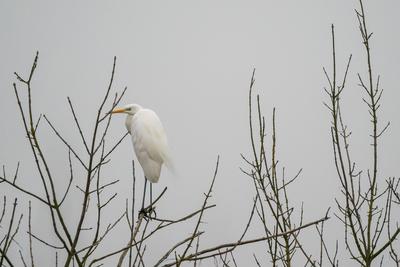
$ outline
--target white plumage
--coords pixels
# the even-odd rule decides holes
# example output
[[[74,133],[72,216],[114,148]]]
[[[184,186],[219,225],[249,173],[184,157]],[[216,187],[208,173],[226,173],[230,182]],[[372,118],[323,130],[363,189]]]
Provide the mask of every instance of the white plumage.
[[[167,138],[164,129],[160,120],[156,113],[152,110],[143,108],[139,105],[135,104],[131,104],[119,109],[115,109],[112,113],[126,113],[127,115],[125,123],[127,129],[131,136],[135,153],[140,164],[144,172],[145,177],[152,183],[157,183],[160,176],[162,166],[164,163],[167,167],[172,168],[171,160],[170,159]]]

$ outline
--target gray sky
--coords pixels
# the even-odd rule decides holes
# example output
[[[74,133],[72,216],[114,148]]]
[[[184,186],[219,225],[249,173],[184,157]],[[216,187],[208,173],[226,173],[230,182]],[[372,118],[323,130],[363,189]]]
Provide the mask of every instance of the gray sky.
[[[329,205],[334,207],[334,198],[339,196],[338,181],[335,173],[329,132],[330,122],[329,113],[322,103],[328,99],[322,88],[327,85],[321,66],[331,67],[330,23],[335,23],[339,74],[343,72],[348,55],[354,53],[343,103],[347,122],[353,131],[352,146],[354,157],[362,170],[370,163],[368,114],[356,78],[357,73],[366,74],[365,61],[354,11],[358,1],[339,0],[335,1],[192,1],[174,0],[169,1],[70,1],[61,3],[52,1],[0,1],[0,109],[2,130],[0,134],[0,164],[4,164],[10,172],[21,160],[20,183],[40,193],[40,184],[24,134],[12,87],[14,70],[24,76],[28,74],[35,51],[40,50],[39,63],[33,82],[35,114],[45,113],[73,144],[81,145],[65,97],[71,97],[85,131],[92,130],[95,113],[109,80],[113,56],[117,56],[115,89],[128,88],[123,104],[137,103],[158,113],[166,129],[179,177],[164,171],[155,191],[169,185],[168,195],[159,208],[161,215],[178,216],[199,206],[211,179],[217,155],[222,157],[213,200],[218,207],[206,215],[208,233],[203,238],[203,246],[236,240],[247,219],[253,195],[253,184],[238,170],[243,164],[239,153],[250,154],[247,114],[247,94],[252,68],[256,68],[256,92],[260,94],[269,127],[273,107],[277,107],[278,156],[289,177],[303,167],[303,173],[291,189],[293,203],[297,208],[304,202],[306,220],[321,218]],[[398,74],[400,68],[398,0],[366,1],[369,29],[373,32],[372,49],[374,69],[381,74],[381,84],[384,90],[381,124],[391,121],[391,127],[381,144],[380,179],[398,175],[400,124],[398,120],[399,109]],[[106,172],[110,179],[122,179],[116,188],[120,194],[114,206],[123,210],[131,178],[130,160],[134,157],[130,140],[126,139],[122,146],[116,151]],[[67,179],[67,151],[43,124],[42,134],[51,163],[60,175],[60,191]],[[124,115],[113,119],[110,136],[115,139],[125,132]],[[343,228],[335,217],[328,222],[327,239],[333,242]],[[33,225],[37,232],[44,233],[42,217],[47,211],[34,202],[36,209]],[[238,260],[243,265],[253,264],[252,249],[243,249]],[[151,247],[156,256],[168,247],[156,243]],[[1,192],[11,197],[17,193],[2,185]],[[167,232],[161,239],[167,243],[176,240]],[[78,203],[71,199],[68,203],[72,214]],[[255,224],[251,236],[262,233]],[[184,237],[193,228],[181,228]],[[22,206],[27,199],[18,194]],[[137,168],[138,179],[142,180],[141,169]],[[127,236],[122,230],[118,233],[122,239]],[[348,258],[342,243],[342,256]],[[309,242],[314,255],[318,250]],[[49,260],[38,256],[39,263]],[[255,251],[262,256],[262,247]]]

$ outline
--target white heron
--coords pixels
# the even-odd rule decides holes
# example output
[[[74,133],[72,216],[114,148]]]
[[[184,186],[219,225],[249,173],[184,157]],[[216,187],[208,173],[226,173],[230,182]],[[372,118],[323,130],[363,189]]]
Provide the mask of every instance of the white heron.
[[[123,113],[127,114],[125,122],[125,125],[132,138],[133,147],[137,158],[143,170],[145,177],[145,181],[143,197],[142,208],[144,207],[144,203],[147,180],[150,180],[150,196],[152,189],[152,183],[158,183],[163,163],[170,169],[173,169],[170,157],[169,149],[166,134],[162,124],[159,118],[155,112],[149,109],[146,109],[137,104],[130,104],[121,108],[117,108],[112,111],[112,113]]]

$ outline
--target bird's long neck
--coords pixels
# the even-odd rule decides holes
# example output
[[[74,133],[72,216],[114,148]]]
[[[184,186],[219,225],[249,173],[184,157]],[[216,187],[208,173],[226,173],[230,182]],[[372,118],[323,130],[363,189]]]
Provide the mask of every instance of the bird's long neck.
[[[128,132],[131,134],[132,134],[131,129],[132,125],[133,115],[129,114],[126,116],[125,125],[126,127]]]

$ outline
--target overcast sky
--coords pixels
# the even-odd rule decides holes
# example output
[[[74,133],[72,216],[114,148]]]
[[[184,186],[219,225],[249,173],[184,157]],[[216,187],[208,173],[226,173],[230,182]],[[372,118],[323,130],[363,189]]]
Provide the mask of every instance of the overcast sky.
[[[369,142],[370,126],[366,107],[362,100],[363,92],[357,85],[356,73],[366,75],[365,58],[354,10],[359,1],[339,0],[313,1],[309,0],[275,1],[195,1],[174,0],[164,1],[0,1],[0,162],[11,173],[17,162],[21,162],[19,182],[37,192],[42,193],[39,179],[23,129],[12,87],[14,70],[26,78],[36,51],[40,52],[38,66],[33,82],[35,114],[45,113],[66,138],[77,146],[81,145],[66,99],[68,95],[73,102],[85,132],[91,131],[97,108],[108,84],[113,57],[117,55],[117,63],[114,90],[128,88],[122,104],[136,103],[155,110],[165,126],[179,178],[165,171],[154,189],[158,192],[168,184],[168,194],[159,207],[159,214],[177,217],[199,206],[211,179],[217,155],[221,156],[220,168],[212,201],[218,207],[206,214],[204,229],[208,231],[201,242],[205,246],[236,240],[247,219],[254,193],[253,184],[238,168],[245,166],[239,154],[250,155],[247,104],[248,87],[252,71],[256,67],[255,92],[260,94],[269,130],[273,106],[277,109],[278,158],[289,177],[303,167],[302,175],[291,188],[292,205],[299,208],[304,201],[306,221],[321,218],[329,205],[336,211],[334,198],[340,196],[339,185],[335,172],[331,145],[329,112],[322,104],[328,99],[323,90],[327,84],[322,71],[323,65],[331,70],[331,47],[330,24],[335,23],[339,74],[343,72],[347,58],[352,52],[353,61],[349,74],[348,87],[342,98],[346,120],[353,132],[351,143],[355,159],[364,171],[371,162]],[[379,72],[384,93],[380,115],[381,125],[391,120],[391,127],[381,142],[380,180],[398,175],[400,136],[398,75],[400,67],[399,1],[392,0],[374,1],[365,2],[369,30],[374,33],[371,43],[375,76]],[[114,189],[119,192],[111,218],[123,211],[131,180],[131,161],[134,155],[130,140],[126,139],[113,156],[106,173],[111,179],[121,179]],[[63,187],[68,176],[67,151],[44,125],[40,133],[52,166],[60,174],[59,187]],[[36,232],[45,234],[47,210],[34,201],[33,227]],[[110,139],[115,140],[125,132],[124,116],[115,116],[111,124]],[[342,226],[334,216],[328,223],[327,239],[331,242],[342,235]],[[242,266],[255,265],[251,248],[239,251],[238,261]],[[17,196],[25,207],[28,199],[1,184],[0,192],[10,197]],[[147,256],[150,262],[168,247],[156,242]],[[72,216],[79,203],[70,198],[68,205]],[[160,237],[166,244],[175,240],[171,232]],[[262,232],[255,223],[251,236],[260,236]],[[319,252],[310,240],[306,240],[314,256]],[[41,266],[50,259],[38,254],[37,259]],[[185,236],[193,229],[190,225],[179,230]],[[349,258],[341,243],[341,258]],[[137,176],[141,183],[144,176],[138,166]],[[127,233],[121,230],[117,233],[123,241]],[[46,250],[38,243],[37,252]],[[262,247],[255,251],[262,258]]]

